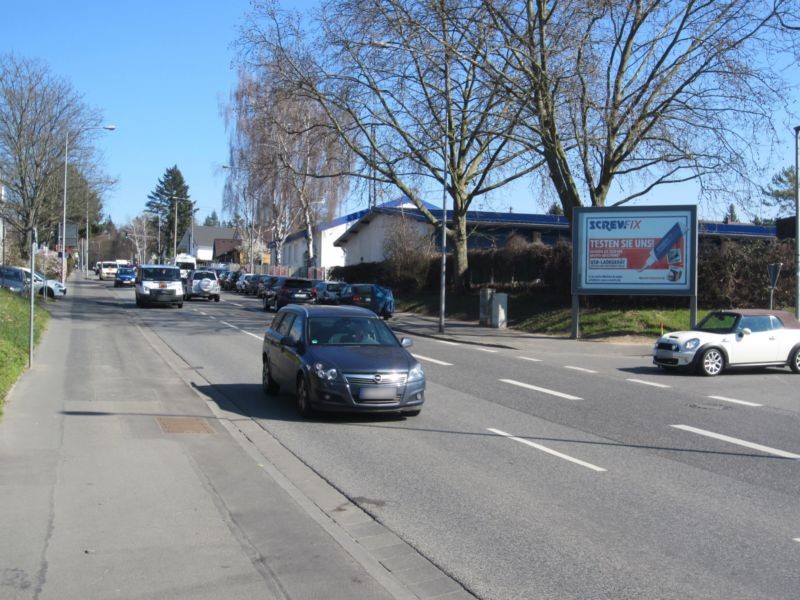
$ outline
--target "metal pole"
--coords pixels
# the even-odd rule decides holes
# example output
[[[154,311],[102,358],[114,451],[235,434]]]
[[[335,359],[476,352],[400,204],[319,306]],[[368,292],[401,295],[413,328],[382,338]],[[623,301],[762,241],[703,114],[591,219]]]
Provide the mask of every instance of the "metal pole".
[[[62,258],[61,265],[61,284],[65,286],[66,270],[66,218],[67,196],[68,168],[68,147],[69,131],[67,130],[65,137],[64,179],[63,203],[62,212],[62,225],[60,238],[61,244],[61,254]]]
[[[178,208],[178,199],[174,197],[175,207],[174,233],[173,246],[173,259],[177,258],[177,230]]]
[[[35,255],[37,244],[35,227],[30,236],[31,242],[30,246],[31,250],[30,269],[30,276],[29,296],[30,306],[29,329],[29,363],[28,367],[32,368],[33,358],[34,334],[34,318],[35,313],[34,298],[34,287]]]
[[[86,242],[85,255],[85,278],[89,278],[89,270],[90,266],[89,255],[90,231],[89,218],[89,200],[87,197],[86,210],[86,233],[85,238]]]
[[[795,194],[796,208],[795,219],[795,279],[796,288],[795,299],[795,315],[796,319],[800,320],[800,125],[794,128],[795,134],[796,149]]]

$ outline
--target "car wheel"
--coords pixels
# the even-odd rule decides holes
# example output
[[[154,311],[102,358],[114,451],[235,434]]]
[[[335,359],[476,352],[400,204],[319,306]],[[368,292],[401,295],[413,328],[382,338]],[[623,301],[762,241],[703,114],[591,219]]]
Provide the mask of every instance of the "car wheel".
[[[220,301],[220,297],[219,295],[215,295],[214,298],[214,302],[218,302]]]
[[[262,363],[262,388],[265,394],[270,395],[274,395],[278,393],[279,389],[277,382],[272,378],[268,360],[264,359]]]
[[[790,367],[794,373],[800,374],[800,346],[793,351],[790,360]]]
[[[313,416],[314,412],[311,406],[310,393],[307,380],[305,376],[301,374],[298,376],[297,385],[297,405],[299,414],[305,418],[309,418]]]
[[[48,288],[47,293],[48,298],[53,299],[55,298],[55,292],[51,289]]]
[[[183,308],[183,303],[181,302],[182,303],[178,303],[177,306],[179,308]]]
[[[267,299],[268,298],[264,298],[263,303],[263,311],[265,312],[269,312],[269,307]]]
[[[402,415],[405,417],[415,417],[419,415],[421,411],[421,409],[416,409],[412,410],[402,411]]]
[[[135,303],[138,308],[141,308],[142,304],[140,299],[138,295],[136,295],[135,299]]]
[[[725,365],[725,360],[724,356],[720,350],[716,348],[710,348],[705,350],[701,356],[699,364],[699,369],[702,375],[712,377],[721,373]]]

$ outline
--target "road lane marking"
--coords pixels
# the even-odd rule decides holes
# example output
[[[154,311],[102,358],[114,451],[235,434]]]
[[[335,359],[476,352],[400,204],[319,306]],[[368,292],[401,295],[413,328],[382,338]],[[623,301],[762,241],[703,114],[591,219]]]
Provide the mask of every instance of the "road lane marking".
[[[764,405],[760,404],[730,398],[721,396],[716,396],[712,395],[707,397],[718,400],[728,402],[754,407],[760,407]]]
[[[231,302],[232,305],[239,307],[243,307],[243,305],[235,302]]]
[[[199,311],[202,316],[208,316],[207,313],[200,311]]]
[[[250,332],[244,330],[223,320],[220,320],[220,323],[237,330],[243,333],[251,336],[259,340],[263,339],[259,336]]]
[[[531,390],[551,395],[570,400],[582,400],[582,398],[574,396],[564,393],[544,388],[509,379],[499,379],[499,381]]]
[[[454,346],[460,346],[461,344],[455,342],[444,340],[438,339],[434,340],[442,344]]]
[[[453,366],[453,364],[447,362],[432,358],[417,354],[411,354],[417,359],[429,362],[443,366]]]
[[[793,538],[793,541],[798,542],[800,542],[800,538]]]
[[[758,444],[709,431],[685,425],[671,425],[671,427],[705,436],[745,447],[785,458],[800,459],[800,455],[795,454],[781,450]]]
[[[498,351],[499,350],[480,347],[479,346],[475,349],[489,353],[497,353]]]
[[[593,370],[581,367],[566,365],[564,365],[564,368],[577,371],[594,374],[598,373],[598,371]]]
[[[671,386],[663,384],[637,379],[629,378],[625,380],[631,382],[655,387],[664,388],[670,388]]]
[[[539,359],[530,357],[522,356],[518,356],[517,358],[519,359],[528,361],[533,362],[542,362],[542,359]]]
[[[547,447],[522,438],[517,437],[500,430],[492,428],[487,428],[487,430],[496,434],[529,446],[549,454],[563,459],[598,472],[606,472],[607,470],[603,468],[559,452]]]

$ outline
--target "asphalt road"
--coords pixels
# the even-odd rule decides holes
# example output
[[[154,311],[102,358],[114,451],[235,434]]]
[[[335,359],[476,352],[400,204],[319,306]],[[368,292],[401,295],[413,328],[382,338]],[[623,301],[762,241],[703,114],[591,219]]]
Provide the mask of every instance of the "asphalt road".
[[[223,292],[223,302],[188,301],[182,309],[135,309],[132,292],[100,283],[119,308],[120,318],[133,319],[155,333],[201,377],[208,389],[231,400],[238,412],[268,432],[318,474],[479,598],[725,598],[798,598],[800,590],[800,380],[787,369],[731,373],[715,378],[663,373],[650,364],[649,346],[604,344],[528,336],[428,336],[435,330],[412,315],[398,315],[389,325],[414,339],[412,351],[424,366],[428,381],[427,402],[417,418],[335,416],[308,421],[298,418],[290,395],[268,400],[260,390],[260,352],[263,329],[273,315],[263,312],[255,299]]]

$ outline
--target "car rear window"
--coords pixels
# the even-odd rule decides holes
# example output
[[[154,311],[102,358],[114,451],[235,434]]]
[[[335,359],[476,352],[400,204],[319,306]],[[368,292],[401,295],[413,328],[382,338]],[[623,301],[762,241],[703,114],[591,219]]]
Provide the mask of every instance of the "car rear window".
[[[216,274],[213,272],[195,272],[194,277],[194,279],[201,279],[205,278],[216,279]]]
[[[308,289],[312,287],[312,283],[311,280],[293,279],[289,279],[285,281],[284,287],[293,288],[304,289]]]
[[[370,294],[373,290],[373,286],[369,285],[354,285],[352,287],[353,293],[360,294]]]
[[[337,283],[333,283],[335,284],[328,284],[326,287],[327,291],[337,292],[341,290],[343,288],[343,284]]]

